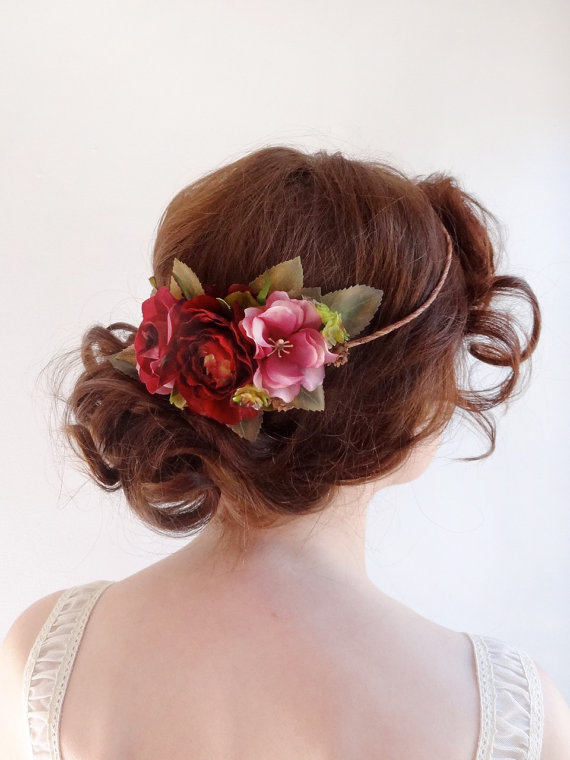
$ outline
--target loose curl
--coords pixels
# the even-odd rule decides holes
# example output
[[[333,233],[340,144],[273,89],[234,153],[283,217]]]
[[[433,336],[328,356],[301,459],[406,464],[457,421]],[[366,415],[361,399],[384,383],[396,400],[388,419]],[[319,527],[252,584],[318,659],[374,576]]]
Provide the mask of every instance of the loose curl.
[[[80,350],[82,370],[65,402],[61,430],[95,482],[107,491],[123,490],[130,506],[143,521],[159,532],[190,535],[199,531],[214,515],[227,527],[269,527],[292,516],[322,511],[338,486],[375,480],[401,466],[418,443],[440,432],[458,409],[480,425],[490,442],[485,457],[495,448],[495,423],[488,411],[510,399],[521,387],[521,365],[532,353],[539,337],[540,313],[536,297],[524,279],[496,274],[497,248],[490,236],[500,228],[496,218],[450,176],[438,173],[411,179],[386,163],[352,160],[338,153],[307,154],[284,146],[261,149],[196,181],[177,194],[165,210],[158,229],[153,256],[153,273],[158,287],[169,283],[174,257],[186,262],[203,282],[224,287],[249,280],[281,261],[301,255],[305,286],[321,286],[323,293],[361,282],[384,290],[383,302],[364,335],[404,317],[425,301],[437,282],[445,262],[446,242],[440,221],[451,235],[455,251],[448,276],[435,302],[417,319],[384,337],[352,348],[346,365],[327,368],[324,382],[326,407],[322,413],[297,410],[265,412],[261,431],[256,441],[243,440],[221,423],[172,406],[167,397],[149,394],[142,383],[115,370],[105,358],[132,344],[136,327],[123,323],[91,326],[84,334]],[[477,362],[505,369],[504,376],[492,387],[476,387],[471,374]],[[505,295],[530,306],[531,324],[528,329],[506,305]],[[54,393],[59,398],[69,356],[59,363]]]

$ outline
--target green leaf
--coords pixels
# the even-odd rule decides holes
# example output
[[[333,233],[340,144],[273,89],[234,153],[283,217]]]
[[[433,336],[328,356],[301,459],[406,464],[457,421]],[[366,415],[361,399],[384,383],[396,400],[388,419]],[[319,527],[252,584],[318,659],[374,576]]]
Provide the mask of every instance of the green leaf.
[[[302,386],[299,393],[290,403],[296,408],[298,408],[313,411],[324,411],[324,393],[323,386],[319,385],[314,391],[309,391]]]
[[[156,280],[154,276],[152,276],[148,278],[150,283],[155,290],[157,290],[157,285]]]
[[[170,403],[174,405],[179,409],[183,409],[187,406],[187,402],[184,398],[177,390],[173,389],[171,392],[169,399]]]
[[[117,359],[127,362],[136,368],[137,361],[136,358],[136,354],[134,344],[132,344],[127,347],[113,356]]]
[[[313,298],[319,300],[321,297],[321,286],[316,287],[302,288],[300,292],[300,295],[307,298]]]
[[[189,299],[195,296],[204,294],[204,290],[197,276],[191,268],[176,258],[175,257],[173,267],[172,276],[180,288],[186,299]]]
[[[170,284],[169,289],[172,295],[178,300],[179,300],[183,297],[183,293],[180,287],[174,277],[175,276],[171,276]]]
[[[259,304],[253,296],[249,291],[235,291],[225,296],[223,300],[230,306],[236,301],[244,308],[252,306],[257,307]]]
[[[134,345],[132,345],[114,355],[107,357],[108,360],[114,368],[131,377],[139,379],[138,371],[136,365],[136,353],[135,355]]]
[[[247,419],[243,419],[236,425],[226,425],[241,437],[248,440],[252,441],[256,440],[261,427],[263,412],[254,417]]]
[[[321,296],[320,300],[333,310],[337,311],[341,314],[343,326],[351,338],[356,336],[366,328],[381,303],[383,291],[366,285],[356,285],[340,290],[331,292]]]
[[[269,275],[269,293],[278,290],[286,291],[290,297],[296,298],[299,297],[303,284],[303,273],[300,255],[292,259],[282,262],[268,269],[249,283],[250,286],[255,293],[259,293],[264,287],[266,283],[266,276]]]
[[[265,305],[266,299],[271,285],[271,281],[270,276],[268,271],[266,271],[264,277],[264,283],[261,289],[256,296],[256,300],[257,304],[261,305]]]

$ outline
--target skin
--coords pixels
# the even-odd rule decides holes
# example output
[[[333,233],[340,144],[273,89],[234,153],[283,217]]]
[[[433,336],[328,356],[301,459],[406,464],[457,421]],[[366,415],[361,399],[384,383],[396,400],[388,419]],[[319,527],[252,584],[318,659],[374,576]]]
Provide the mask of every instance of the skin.
[[[96,604],[83,637],[63,704],[61,742],[64,760],[179,760],[191,758],[214,760],[373,760],[452,758],[474,760],[479,730],[479,703],[471,644],[465,635],[434,624],[382,593],[368,578],[365,566],[366,505],[377,490],[417,478],[430,463],[439,442],[434,438],[415,451],[401,470],[364,486],[343,487],[324,513],[291,519],[278,527],[253,533],[246,549],[220,540],[219,527],[212,521],[197,538],[165,559],[109,587]],[[7,736],[10,759],[28,758],[20,693],[23,664],[39,630],[57,598],[58,592],[34,604],[15,623],[0,652],[0,736]],[[547,715],[542,760],[568,759],[568,709],[555,686],[541,670]]]

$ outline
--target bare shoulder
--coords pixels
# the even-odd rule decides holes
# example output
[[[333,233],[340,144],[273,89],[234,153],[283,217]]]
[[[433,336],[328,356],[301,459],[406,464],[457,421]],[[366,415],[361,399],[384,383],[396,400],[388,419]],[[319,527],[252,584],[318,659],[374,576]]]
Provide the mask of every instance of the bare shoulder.
[[[544,704],[544,730],[541,760],[570,760],[570,708],[553,680],[539,665],[535,662],[541,681]]]
[[[25,609],[14,621],[4,639],[0,648],[3,665],[8,661],[13,665],[19,663],[23,666],[35,640],[47,618],[64,590],[62,589],[37,600]]]
[[[59,590],[36,601],[26,608],[14,621],[0,646],[0,745],[10,750],[7,755],[15,760],[28,759],[29,755],[25,712],[23,698],[23,679],[26,660],[43,625],[64,590]]]

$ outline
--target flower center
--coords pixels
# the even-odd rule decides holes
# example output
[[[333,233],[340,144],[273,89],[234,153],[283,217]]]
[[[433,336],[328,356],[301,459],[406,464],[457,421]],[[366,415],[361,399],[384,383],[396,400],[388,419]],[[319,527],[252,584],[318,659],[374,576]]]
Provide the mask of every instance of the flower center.
[[[274,353],[277,352],[278,357],[281,358],[282,354],[288,355],[293,346],[293,344],[286,339],[280,338],[276,340],[269,338],[268,341],[272,346],[273,344],[273,349],[269,352],[268,356],[270,356]]]
[[[231,374],[231,370],[230,363],[228,359],[217,360],[216,356],[212,353],[209,353],[203,356],[203,364],[206,374],[212,376],[217,380],[226,380]]]

